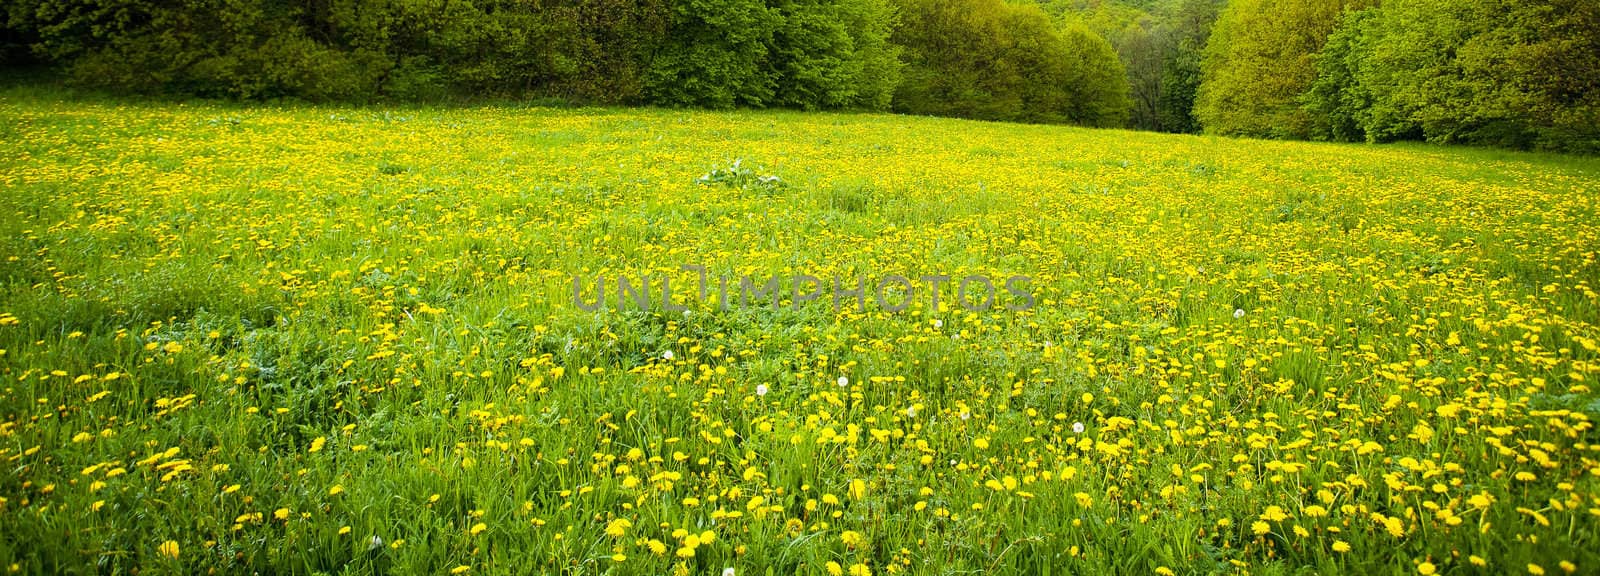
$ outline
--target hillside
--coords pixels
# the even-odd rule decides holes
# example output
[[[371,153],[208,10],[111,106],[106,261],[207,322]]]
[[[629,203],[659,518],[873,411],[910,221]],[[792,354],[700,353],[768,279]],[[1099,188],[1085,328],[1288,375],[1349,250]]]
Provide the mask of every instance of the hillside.
[[[1431,572],[1550,573],[1600,570],[1595,517],[1600,488],[1595,381],[1600,375],[1599,161],[1573,157],[1433,147],[1313,144],[871,114],[601,108],[268,106],[81,100],[13,87],[0,99],[0,461],[0,562],[27,573],[577,573],[958,573]],[[780,304],[752,298],[719,310],[719,278],[779,279]],[[615,283],[649,276],[654,296],[645,310]],[[981,311],[982,282],[959,286],[970,275],[990,279],[995,302]],[[596,276],[609,287],[604,308],[593,312]]]

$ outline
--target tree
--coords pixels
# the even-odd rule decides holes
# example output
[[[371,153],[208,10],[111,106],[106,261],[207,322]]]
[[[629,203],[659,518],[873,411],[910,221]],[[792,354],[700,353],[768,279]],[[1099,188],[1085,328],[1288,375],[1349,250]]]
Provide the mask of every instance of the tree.
[[[899,77],[898,49],[887,41],[894,22],[893,8],[883,0],[780,0],[772,4],[784,20],[773,36],[771,65],[779,87],[774,104],[805,109],[853,107],[886,110]]]
[[[1062,35],[1068,61],[1062,85],[1066,93],[1065,118],[1071,123],[1088,126],[1105,127],[1120,127],[1126,125],[1132,105],[1130,98],[1130,88],[1124,68],[1108,41],[1080,23],[1067,26]]]
[[[1365,139],[1372,103],[1372,96],[1367,86],[1360,82],[1359,75],[1364,62],[1371,54],[1372,40],[1377,34],[1376,8],[1347,12],[1317,57],[1317,78],[1302,98],[1303,106],[1311,115],[1311,138],[1320,140],[1357,141]]]
[[[1230,135],[1301,138],[1308,135],[1312,130],[1310,114],[1300,106],[1300,98],[1317,78],[1316,57],[1344,10],[1365,7],[1372,0],[1234,0],[1224,8],[1214,26],[1202,63],[1202,81],[1197,93],[1195,115],[1207,132]]]
[[[1126,70],[1126,77],[1131,99],[1130,122],[1133,127],[1148,130],[1160,130],[1160,99],[1163,76],[1163,62],[1169,50],[1164,28],[1153,18],[1144,18],[1124,31],[1115,43],[1116,56]]]
[[[906,67],[903,81],[895,92],[894,109],[903,112],[997,120],[1017,120],[1035,122],[1070,122],[1091,125],[1118,125],[1126,119],[1127,90],[1120,64],[1107,42],[1081,25],[1059,32],[1051,18],[1036,5],[1009,4],[1000,0],[905,0],[901,5],[901,23],[892,40],[903,47]]]
[[[1347,14],[1318,57],[1318,77],[1304,97],[1304,109],[1313,115],[1319,136],[1335,139],[1381,141],[1420,139],[1438,142],[1586,151],[1600,150],[1600,5],[1576,0],[1392,0],[1381,7]]]
[[[670,0],[666,40],[652,56],[645,88],[647,99],[657,104],[719,108],[730,108],[737,105],[762,106],[772,102],[777,88],[775,78],[766,72],[770,47],[777,31],[783,24],[783,17],[761,0]]]
[[[1158,101],[1158,129],[1169,132],[1190,133],[1199,132],[1202,127],[1194,114],[1195,104],[1202,77],[1201,67],[1205,48],[1208,44],[1213,26],[1222,7],[1223,0],[1175,0],[1162,15],[1164,37],[1167,41],[1162,64]]]
[[[671,7],[663,43],[649,57],[650,67],[644,93],[652,103],[723,108],[738,106],[785,106],[807,109],[852,107],[886,109],[899,73],[896,47],[887,41],[894,21],[892,7],[884,0],[669,0]]]
[[[1431,141],[1473,143],[1523,148],[1533,147],[1585,151],[1600,151],[1600,4],[1583,0],[1395,0],[1374,14],[1371,47],[1362,54],[1355,75],[1360,88],[1371,93],[1371,106],[1365,111],[1363,127],[1369,140],[1382,141],[1420,136]]]
[[[546,5],[547,13],[567,12],[571,17],[552,17],[558,22],[570,19],[574,45],[566,67],[570,72],[559,76],[551,82],[548,91],[554,94],[580,101],[615,103],[643,103],[650,56],[665,40],[667,23],[667,0],[565,0],[565,6]],[[539,91],[536,86],[528,85],[523,88],[530,93]]]

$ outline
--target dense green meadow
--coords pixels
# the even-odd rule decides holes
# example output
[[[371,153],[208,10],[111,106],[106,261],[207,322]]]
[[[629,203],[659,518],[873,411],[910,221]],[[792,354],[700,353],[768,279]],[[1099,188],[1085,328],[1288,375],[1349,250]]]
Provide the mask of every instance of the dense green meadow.
[[[0,568],[19,573],[259,574],[763,574],[1340,573],[1556,574],[1600,572],[1600,285],[1600,160],[1437,147],[1276,142],[871,114],[587,108],[279,106],[101,100],[15,86],[0,92]],[[720,310],[685,265],[705,265],[709,279],[780,276],[917,280],[904,312],[815,301]],[[1021,311],[1003,288],[990,310],[968,310],[950,296],[934,309],[922,276],[1026,276],[1034,305]],[[668,280],[689,311],[627,305],[587,312],[572,300],[575,274],[592,303],[595,277]]]

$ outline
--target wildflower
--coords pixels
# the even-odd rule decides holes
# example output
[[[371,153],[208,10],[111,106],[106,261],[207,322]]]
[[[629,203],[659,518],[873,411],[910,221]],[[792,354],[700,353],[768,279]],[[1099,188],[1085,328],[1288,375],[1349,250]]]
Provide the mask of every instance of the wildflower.
[[[632,527],[632,523],[626,519],[619,518],[609,522],[605,529],[606,534],[614,538],[620,538],[626,535],[627,531]]]
[[[867,489],[867,485],[865,481],[860,479],[855,479],[850,482],[849,489],[849,495],[852,500],[861,500],[865,498]]]
[[[842,542],[849,548],[854,549],[862,547],[866,541],[865,537],[858,532],[846,530],[840,536]]]
[[[167,540],[160,545],[158,550],[161,555],[166,557],[175,559],[179,557],[180,553],[179,544],[173,540]]]

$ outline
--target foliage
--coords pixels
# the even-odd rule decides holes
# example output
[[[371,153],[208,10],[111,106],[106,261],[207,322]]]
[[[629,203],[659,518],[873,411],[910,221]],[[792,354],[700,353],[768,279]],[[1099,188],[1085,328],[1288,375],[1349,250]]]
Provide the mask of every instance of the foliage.
[[[1374,32],[1376,9],[1348,11],[1317,57],[1317,77],[1302,99],[1306,110],[1311,113],[1313,125],[1309,135],[1314,138],[1342,141],[1357,141],[1363,139],[1372,101],[1368,87],[1358,81],[1363,59],[1371,54],[1370,40]]]
[[[960,117],[1260,137],[1383,142],[1411,140],[1589,152],[1600,151],[1600,3],[1587,0],[1393,0],[1377,8],[1377,0],[379,0],[256,2],[243,0],[14,0],[0,7],[0,63],[13,78],[60,72],[75,84],[128,92],[259,100],[402,101],[526,99],[717,108],[751,107],[882,110]]]
[[[1419,138],[1436,141],[1600,152],[1600,5],[1577,0],[1397,0],[1346,21],[1323,56],[1322,76],[1308,97],[1308,105],[1335,127],[1334,137],[1380,141]]]
[[[1165,24],[1161,30],[1165,39],[1158,93],[1156,127],[1163,131],[1183,133],[1199,132],[1202,128],[1194,115],[1195,103],[1202,76],[1203,53],[1224,0],[1176,0],[1163,20]]]
[[[1016,120],[1036,122],[1070,122],[1093,126],[1120,125],[1126,118],[1127,90],[1120,63],[1105,40],[1081,25],[1059,30],[1048,15],[1037,6],[990,0],[907,0],[901,3],[901,23],[892,39],[904,48],[906,71],[894,97],[894,109],[904,112],[995,120]]]
[[[1193,116],[1195,93],[1199,84],[1200,58],[1223,0],[1040,0],[1040,5],[1065,25],[1080,22],[1110,42],[1126,72],[1130,98],[1129,126],[1140,129],[1174,132],[1199,132],[1199,127]]]
[[[300,4],[228,0],[172,4],[130,0],[19,0],[7,6],[7,38],[37,33],[39,54],[66,67],[77,83],[140,92],[159,92],[252,99],[290,97],[318,100],[386,99],[433,100],[455,96],[488,97],[549,95],[585,101],[721,107],[778,105],[805,108],[886,108],[898,75],[897,51],[887,40],[894,21],[892,7],[884,0],[550,0],[532,3],[515,0],[450,1],[446,0],[331,0]]]
[[[777,88],[775,77],[763,72],[774,34],[783,23],[782,15],[767,6],[763,0],[669,0],[671,17],[663,45],[651,60],[645,95],[652,103],[727,108],[737,105],[760,106],[771,101]]]
[[[806,109],[839,108],[887,109],[900,73],[898,48],[888,42],[894,19],[893,5],[881,0],[783,0],[775,3],[785,23],[774,33],[773,44],[774,75],[785,89],[776,101],[777,105]]]
[[[1217,19],[1202,65],[1202,82],[1197,93],[1195,114],[1207,132],[1229,135],[1288,138],[1307,137],[1312,129],[1310,115],[1300,107],[1300,98],[1317,79],[1316,56],[1346,8],[1359,8],[1371,0],[1235,0],[1228,3]]]
[[[1121,127],[1126,124],[1131,104],[1128,84],[1122,64],[1109,42],[1081,23],[1066,26],[1061,33],[1067,63],[1065,67],[1064,78],[1060,83],[1065,92],[1066,119],[1074,124],[1102,127]]]

